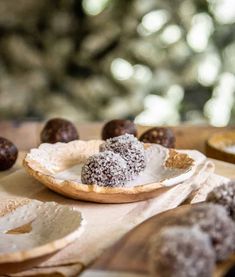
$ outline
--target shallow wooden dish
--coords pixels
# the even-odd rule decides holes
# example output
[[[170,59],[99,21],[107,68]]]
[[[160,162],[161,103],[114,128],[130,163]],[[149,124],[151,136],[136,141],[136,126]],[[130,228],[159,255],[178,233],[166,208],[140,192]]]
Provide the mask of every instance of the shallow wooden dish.
[[[54,202],[43,202],[35,200],[24,199],[2,199],[0,205],[0,274],[5,274],[17,272],[33,267],[40,263],[78,238],[81,234],[83,230],[83,223],[81,213],[68,206],[59,205]]]
[[[150,181],[143,184],[141,182],[134,186],[116,187],[105,187],[89,184],[90,185],[82,184],[78,173],[79,169],[75,166],[81,167],[82,165],[89,156],[99,152],[99,146],[103,141],[98,140],[84,141],[79,140],[68,143],[44,144],[40,145],[38,149],[32,149],[27,155],[23,163],[28,173],[52,190],[69,197],[76,199],[104,203],[122,203],[139,201],[154,197],[183,181],[191,177],[194,173],[197,167],[198,160],[202,160],[205,157],[197,152],[191,157],[184,153],[171,149],[170,150],[160,146],[155,146],[156,155],[152,152],[153,159],[149,159],[149,166],[153,166],[154,162],[156,166],[150,174],[148,170],[145,175],[151,176],[157,170],[163,175],[156,181]],[[158,158],[158,154],[161,159],[160,163],[154,160],[154,157]],[[145,146],[150,149],[150,144]],[[146,171],[148,166],[147,162]]]
[[[127,276],[123,273],[130,274],[137,274],[137,276],[148,276],[149,272],[148,264],[149,254],[149,244],[152,236],[157,234],[164,227],[173,225],[177,225],[177,219],[183,216],[193,205],[184,205],[152,217],[136,227],[128,233],[120,240],[102,254],[88,270],[84,272],[84,277],[92,276],[92,274],[99,273],[99,276],[112,276],[113,273],[116,276]],[[227,261],[217,264],[213,277],[222,277],[235,262],[235,255],[232,255]]]
[[[206,145],[206,152],[207,156],[219,160],[221,160],[232,163],[235,163],[235,153],[228,152],[225,148],[229,146],[235,145],[235,131],[225,131],[223,132],[215,133],[207,140]]]

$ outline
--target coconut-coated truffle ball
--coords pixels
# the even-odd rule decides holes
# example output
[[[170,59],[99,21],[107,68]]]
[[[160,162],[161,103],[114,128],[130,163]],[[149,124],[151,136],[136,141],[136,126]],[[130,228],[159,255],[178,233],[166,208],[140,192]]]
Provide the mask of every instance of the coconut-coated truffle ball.
[[[137,176],[140,172],[144,170],[146,166],[146,160],[144,147],[142,143],[138,141],[139,140],[132,135],[128,134],[109,139],[99,147],[101,152],[106,151],[112,151],[112,152],[120,154],[122,158],[126,161],[129,175],[129,180],[130,180]]]
[[[0,138],[0,171],[6,170],[11,168],[14,164],[16,161],[18,154],[18,150],[17,148],[12,142],[5,138],[1,137]]]
[[[83,165],[81,173],[81,179],[84,184],[95,184],[101,186],[108,187],[114,187],[123,186],[127,178],[127,166],[125,160],[118,154],[114,153],[110,151],[100,153],[96,154],[89,157],[84,165]]]
[[[207,234],[203,232],[198,228],[185,227],[171,226],[173,227],[163,229],[152,239],[149,254],[149,264],[151,276],[172,277],[211,277],[215,266],[215,255],[209,238]]]
[[[135,136],[137,136],[137,129],[135,123],[130,120],[115,119],[110,121],[105,124],[102,130],[102,139],[104,140],[115,137],[120,136],[126,134],[131,134]]]
[[[216,256],[216,261],[221,261],[226,259],[230,256],[234,249],[235,239],[235,225],[231,218],[228,215],[226,210],[223,206],[215,204],[209,203],[199,204],[192,207],[180,221],[184,224],[189,225],[195,225],[200,227],[202,231],[208,234],[211,240]]]
[[[228,213],[232,218],[234,221],[235,219],[235,182],[233,181],[234,182],[225,183],[215,188],[208,194],[207,199],[207,200],[205,201],[214,203],[219,204],[225,207]]]
[[[175,146],[175,136],[173,132],[170,128],[162,127],[155,127],[150,129],[145,132],[140,136],[139,140],[145,143],[154,143],[159,144],[165,147],[170,148],[174,148]]]
[[[77,130],[73,123],[68,120],[60,118],[55,118],[48,121],[41,132],[41,142],[44,143],[69,142],[75,140],[79,138]]]

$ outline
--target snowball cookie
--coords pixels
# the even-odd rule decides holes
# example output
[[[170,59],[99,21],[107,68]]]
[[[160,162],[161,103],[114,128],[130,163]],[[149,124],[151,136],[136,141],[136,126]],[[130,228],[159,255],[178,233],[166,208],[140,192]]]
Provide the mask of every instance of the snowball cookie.
[[[204,204],[199,204],[192,207],[186,214],[186,215],[179,220],[180,223],[188,225],[195,225],[200,227],[202,231],[208,234],[211,240],[216,256],[216,261],[222,261],[228,258],[232,253],[234,249],[235,239],[235,224],[232,220],[228,215],[226,209],[222,206],[217,204],[207,203],[202,203]]]
[[[214,190],[209,193],[207,197],[207,202],[211,202],[217,204],[219,204],[225,207],[228,213],[232,218],[234,221],[235,219],[235,183],[234,181],[232,182],[226,183],[214,188]]]
[[[96,154],[89,157],[85,163],[82,168],[81,175],[81,179],[84,184],[88,184],[92,185],[93,184],[106,187],[116,187],[124,185],[127,178],[127,166],[125,160],[118,154],[114,153],[110,151],[100,153]]]
[[[151,276],[172,277],[208,277],[212,276],[215,264],[215,254],[208,235],[200,230],[199,228],[172,226],[163,229],[155,236],[151,242],[149,254],[149,264]]]
[[[109,139],[99,147],[101,152],[106,151],[112,151],[112,152],[120,154],[122,158],[126,161],[129,174],[129,180],[131,180],[135,178],[139,173],[145,169],[146,165],[146,160],[144,146],[139,140],[132,135],[128,134]]]

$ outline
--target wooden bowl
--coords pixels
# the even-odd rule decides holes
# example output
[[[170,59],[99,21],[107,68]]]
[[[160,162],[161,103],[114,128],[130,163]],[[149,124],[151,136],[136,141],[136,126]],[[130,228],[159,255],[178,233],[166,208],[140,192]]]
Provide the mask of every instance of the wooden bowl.
[[[83,230],[83,223],[81,213],[71,207],[63,205],[60,205],[54,202],[43,202],[35,200],[21,199],[1,199],[0,208],[0,275],[18,272],[32,267],[37,265],[51,256],[78,238]]]
[[[24,166],[28,173],[42,183],[54,191],[61,194],[72,198],[77,199],[101,203],[123,203],[140,201],[154,197],[168,190],[172,187],[190,178],[194,173],[198,165],[198,161],[205,157],[197,152],[194,152],[194,156],[189,156],[188,154],[179,152],[175,150],[165,148],[159,145],[146,145],[146,156],[147,162],[146,169],[131,184],[129,183],[122,187],[109,187],[99,186],[92,184],[83,184],[81,181],[81,170],[82,166],[88,157],[99,152],[99,145],[104,142],[99,140],[84,141],[78,140],[67,143],[42,144],[36,149],[32,149],[27,155],[24,161]]]
[[[90,276],[88,273],[92,274],[98,273],[102,276],[108,276],[112,274],[116,276],[124,276],[124,273],[129,273],[130,276],[137,272],[142,276],[149,276],[148,260],[149,258],[149,241],[151,237],[156,235],[162,228],[169,226],[176,225],[177,218],[183,217],[192,207],[192,205],[184,205],[174,209],[158,214],[148,219],[133,229],[117,242],[103,253],[87,271],[87,277]],[[235,262],[235,254],[232,254],[227,260],[216,264],[215,272],[212,277],[222,277]]]
[[[226,148],[234,145],[234,150],[235,148],[235,131],[225,131],[223,132],[215,133],[207,140],[206,145],[206,152],[207,156],[215,159],[233,163],[235,164],[235,150],[234,153],[228,151]]]

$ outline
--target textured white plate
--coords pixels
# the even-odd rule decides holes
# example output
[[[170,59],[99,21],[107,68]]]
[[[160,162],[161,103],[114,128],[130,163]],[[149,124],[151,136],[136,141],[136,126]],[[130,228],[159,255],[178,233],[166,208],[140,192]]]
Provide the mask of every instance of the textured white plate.
[[[197,165],[206,157],[194,150],[191,155],[174,150],[165,148],[159,145],[145,145],[146,149],[147,165],[144,171],[134,180],[126,183],[124,187],[105,187],[89,184],[90,185],[82,184],[81,179],[81,169],[83,164],[89,156],[99,152],[99,146],[103,142],[99,140],[87,141],[81,141],[77,140],[69,143],[45,144],[40,145],[38,149],[32,149],[27,155],[24,161],[24,166],[29,173],[41,182],[53,190],[65,195],[76,199],[80,199],[98,202],[113,203],[132,202],[154,197],[157,189],[166,189],[168,186],[172,186],[184,181],[194,175]]]
[[[61,249],[79,237],[83,229],[82,226],[83,221],[80,212],[68,206],[60,205],[54,202],[43,202],[35,200],[25,200],[25,199],[17,201],[7,199],[6,201],[1,200],[0,211],[0,268],[2,263],[7,263],[20,262],[50,254]]]

